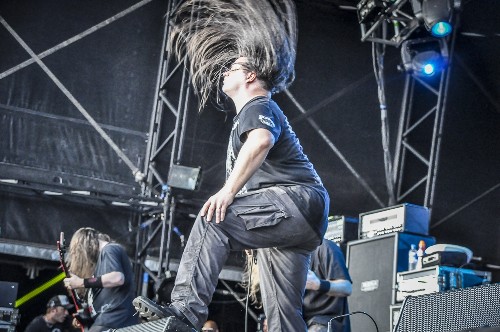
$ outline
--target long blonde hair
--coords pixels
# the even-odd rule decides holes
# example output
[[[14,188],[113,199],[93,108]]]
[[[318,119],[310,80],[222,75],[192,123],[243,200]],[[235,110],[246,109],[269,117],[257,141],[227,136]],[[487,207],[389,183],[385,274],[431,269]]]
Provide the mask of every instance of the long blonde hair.
[[[248,290],[249,287],[249,293],[250,299],[254,305],[261,308],[260,283],[259,269],[256,257],[256,251],[246,251],[246,261],[245,268],[243,272],[242,281],[241,285]]]
[[[88,278],[92,277],[95,271],[95,267],[99,256],[99,240],[106,241],[111,241],[108,235],[100,233],[93,228],[88,227],[86,228],[81,228],[75,232],[70,242],[69,253],[67,260],[68,267],[71,273],[83,278]]]

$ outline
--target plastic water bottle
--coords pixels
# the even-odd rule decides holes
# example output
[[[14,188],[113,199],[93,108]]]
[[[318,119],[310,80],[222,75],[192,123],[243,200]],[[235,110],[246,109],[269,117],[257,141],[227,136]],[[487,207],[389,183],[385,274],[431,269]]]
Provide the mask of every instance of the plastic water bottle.
[[[417,251],[418,260],[416,269],[421,269],[422,267],[422,260],[425,254],[426,245],[424,240],[420,240],[419,243],[419,247]]]
[[[418,258],[416,246],[415,244],[411,244],[411,247],[409,251],[408,264],[408,271],[410,271],[415,270],[417,266]]]
[[[148,295],[148,290],[149,278],[149,274],[146,272],[144,272],[143,275],[143,279],[141,291],[141,295],[145,297],[149,296]]]

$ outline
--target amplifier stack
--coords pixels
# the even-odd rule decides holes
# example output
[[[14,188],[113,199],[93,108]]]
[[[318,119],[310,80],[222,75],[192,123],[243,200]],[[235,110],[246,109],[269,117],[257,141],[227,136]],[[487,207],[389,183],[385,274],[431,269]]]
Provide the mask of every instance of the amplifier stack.
[[[433,266],[414,271],[401,272],[397,274],[397,283],[396,302],[402,302],[408,295],[416,296],[438,292],[442,292],[450,290],[472,287],[491,283],[491,272],[480,271],[446,266]]]
[[[346,247],[348,242],[357,239],[358,235],[358,219],[356,218],[344,216],[332,216],[328,218],[328,224],[326,232],[324,238],[332,241],[336,243],[341,249],[344,255],[346,255]]]
[[[352,293],[348,300],[350,312],[359,311],[368,313],[376,322],[381,332],[389,332],[391,323],[390,306],[396,303],[396,273],[408,270],[408,254],[411,244],[417,243],[422,239],[431,246],[436,240],[432,237],[400,232],[393,233],[349,242],[347,246],[347,263],[352,282]],[[373,331],[373,324],[370,320],[353,316],[350,320],[352,331]]]
[[[364,239],[396,232],[407,232],[424,235],[428,235],[430,218],[429,209],[425,207],[406,203],[398,205],[360,214],[359,238]]]
[[[14,308],[18,290],[18,283],[5,281],[0,281],[0,332],[14,332],[16,329],[16,325],[19,323],[20,317],[18,309]]]
[[[398,331],[425,331],[424,327],[409,323],[408,310],[402,302],[414,297],[446,292],[490,284],[492,277],[490,272],[478,271],[462,268],[470,259],[467,255],[440,249],[419,259],[420,269],[409,271],[409,257],[411,245],[417,246],[423,240],[427,248],[435,244],[437,240],[429,235],[430,214],[428,208],[411,204],[400,204],[394,206],[359,214],[358,240],[348,242],[346,260],[353,285],[352,293],[348,300],[350,312],[360,311],[368,313],[376,323],[380,331],[387,332],[398,326]],[[351,331],[373,331],[373,321],[355,315],[351,317]],[[481,325],[468,324],[462,327],[481,327]],[[497,288],[491,288],[486,293],[493,291],[497,292]],[[433,332],[442,331],[429,329]]]

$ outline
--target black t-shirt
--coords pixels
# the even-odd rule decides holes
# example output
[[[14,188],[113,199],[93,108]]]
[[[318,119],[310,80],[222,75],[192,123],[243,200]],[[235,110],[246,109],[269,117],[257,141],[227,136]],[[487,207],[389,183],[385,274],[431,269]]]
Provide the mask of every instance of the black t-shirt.
[[[326,280],[342,279],[352,281],[347,269],[342,251],[335,243],[327,239],[323,239],[323,243],[312,253],[310,269],[321,279]],[[348,305],[346,297],[334,297],[323,294],[317,291],[305,290],[303,314],[305,319],[308,323],[312,319],[317,322],[326,325],[333,316],[348,314]],[[337,319],[332,321],[333,332],[346,332],[350,331],[349,317],[343,319]]]
[[[64,323],[49,324],[44,320],[43,315],[35,317],[26,328],[24,332],[66,332],[71,331],[71,319],[68,317]]]
[[[298,138],[292,129],[285,115],[274,101],[266,97],[256,97],[249,101],[234,118],[228,146],[226,165],[226,178],[230,176],[239,153],[246,139],[246,133],[254,129],[261,128],[269,130],[273,135],[275,142],[259,169],[253,174],[238,194],[271,186],[283,186],[300,211],[318,235],[319,239],[323,237],[327,224],[326,220],[329,207],[329,200],[327,192],[313,166],[304,153]],[[300,185],[308,187],[314,190],[316,194],[311,193],[306,197],[295,194],[292,185]]]
[[[256,97],[247,103],[240,112],[234,118],[228,147],[226,163],[226,179],[231,174],[239,152],[246,138],[246,133],[253,129],[262,128],[269,130],[274,137],[275,142],[262,165],[252,176],[240,191],[240,194],[253,190],[276,185],[291,185],[296,184],[314,187],[322,186],[321,181],[313,166],[305,155],[298,139],[291,127],[285,115],[274,101],[265,97]]]
[[[123,247],[115,243],[109,243],[101,249],[94,276],[98,277],[114,271],[124,273],[125,281],[122,286],[109,288],[93,289],[90,296],[93,299],[91,305],[97,313],[93,324],[96,325],[117,328],[137,324],[138,320],[132,302],[135,296],[135,285],[131,263]]]

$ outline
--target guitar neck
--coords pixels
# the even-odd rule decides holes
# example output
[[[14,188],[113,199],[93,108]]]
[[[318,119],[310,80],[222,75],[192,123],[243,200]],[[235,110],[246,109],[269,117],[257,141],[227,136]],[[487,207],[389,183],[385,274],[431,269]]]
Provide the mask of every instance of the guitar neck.
[[[64,259],[65,253],[66,251],[64,247],[64,240],[61,240],[57,242],[60,259],[61,267],[67,278],[71,277],[71,274],[70,274]],[[67,289],[68,293],[72,299],[73,302],[77,311],[80,309],[80,305],[78,299],[78,297],[74,289],[68,288]]]

